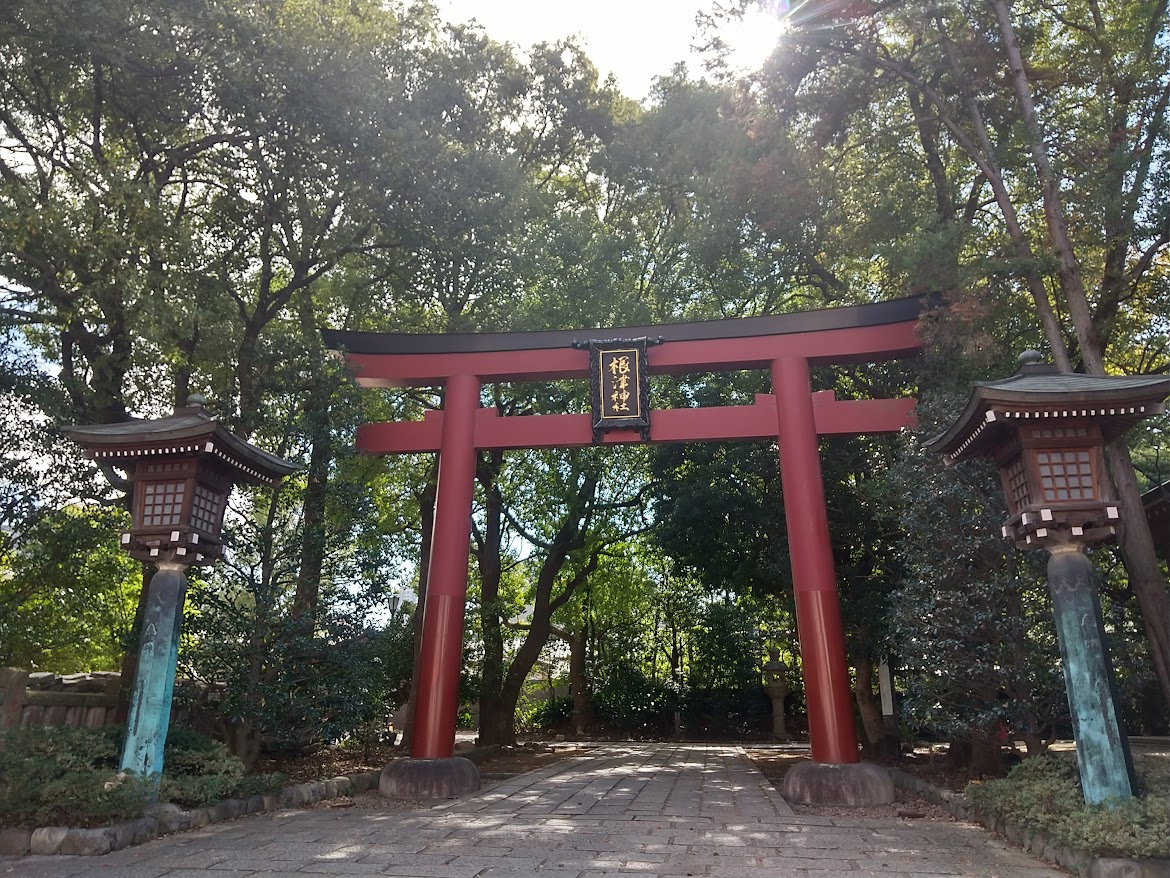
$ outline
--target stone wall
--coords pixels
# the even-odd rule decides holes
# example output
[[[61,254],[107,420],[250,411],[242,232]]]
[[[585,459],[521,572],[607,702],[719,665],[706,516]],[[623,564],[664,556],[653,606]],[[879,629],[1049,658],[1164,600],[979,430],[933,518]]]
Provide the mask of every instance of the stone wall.
[[[0,728],[20,726],[54,726],[101,727],[115,722],[120,676],[117,672],[101,672],[65,675],[27,671],[11,668],[0,668]]]

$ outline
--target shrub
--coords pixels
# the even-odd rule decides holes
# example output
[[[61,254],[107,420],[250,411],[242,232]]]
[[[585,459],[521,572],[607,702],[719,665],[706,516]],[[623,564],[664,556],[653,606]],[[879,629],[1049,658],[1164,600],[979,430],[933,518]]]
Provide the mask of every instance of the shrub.
[[[519,717],[519,724],[522,728],[531,729],[550,729],[568,723],[573,716],[574,708],[572,697],[563,697],[540,701],[534,704]]]
[[[119,728],[83,729],[68,727],[29,727],[9,730],[0,735],[0,750],[4,757],[0,762],[0,825],[30,828],[45,825],[92,825],[128,819],[140,815],[146,788],[144,783],[132,778],[120,782],[117,776]]]
[[[160,799],[189,807],[198,807],[212,804],[226,798],[238,798],[279,789],[285,779],[283,775],[246,775],[243,762],[232,755],[225,745],[190,730],[179,728],[169,734],[164,756],[165,772],[160,785]]]
[[[101,729],[62,727],[35,727],[6,730],[0,736],[0,826],[34,827],[48,825],[95,826],[141,817],[149,790],[149,780],[119,774],[118,767],[122,728],[109,726]],[[159,783],[159,800],[189,807],[206,805],[228,797],[241,797],[278,789],[286,779],[280,774],[245,776],[243,764],[221,744],[187,729],[174,728],[168,738],[164,753],[165,772]]]
[[[1165,760],[1139,756],[1134,759],[1142,795],[1123,801],[1090,806],[1084,804],[1074,753],[1051,753],[1025,760],[1013,769],[1007,778],[968,785],[967,797],[977,810],[1033,829],[1046,831],[1059,843],[1099,856],[1170,857],[1170,767]]]
[[[771,712],[771,702],[757,681],[753,685],[738,689],[728,688],[688,689],[682,699],[681,710],[686,728],[693,732],[747,735],[767,730]]]
[[[636,667],[628,663],[619,663],[606,668],[597,683],[594,700],[596,714],[601,722],[612,728],[628,731],[665,728],[670,726],[671,714],[677,703],[677,696],[664,685],[650,680]]]

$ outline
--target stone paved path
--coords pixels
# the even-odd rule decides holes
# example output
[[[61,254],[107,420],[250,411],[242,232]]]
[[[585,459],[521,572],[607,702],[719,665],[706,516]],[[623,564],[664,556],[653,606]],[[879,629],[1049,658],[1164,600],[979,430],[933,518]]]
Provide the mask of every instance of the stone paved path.
[[[1058,878],[1066,874],[1001,843],[974,825],[793,816],[792,810],[736,746],[646,744],[608,747],[485,788],[478,794],[423,811],[302,810],[257,815],[158,840],[101,857],[0,858],[0,878],[272,878],[314,875],[399,876],[403,878],[612,878],[619,874],[729,878],[859,878],[871,876],[1002,878]]]

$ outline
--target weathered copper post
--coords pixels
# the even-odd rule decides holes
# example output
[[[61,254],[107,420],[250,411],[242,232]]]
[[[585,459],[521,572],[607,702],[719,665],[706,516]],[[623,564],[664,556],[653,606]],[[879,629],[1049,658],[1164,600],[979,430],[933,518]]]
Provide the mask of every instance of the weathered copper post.
[[[1115,539],[1121,512],[1105,472],[1103,445],[1146,417],[1162,412],[1162,402],[1170,392],[1170,378],[1159,376],[1103,377],[1060,372],[1055,366],[1040,363],[1040,354],[1030,350],[1020,356],[1020,370],[1008,380],[976,383],[964,414],[943,434],[926,443],[926,449],[944,454],[947,464],[974,457],[991,457],[999,470],[1010,513],[1002,532],[1021,549],[1047,549],[1050,554],[1048,572],[1084,797],[1089,804],[1128,797],[1133,793],[1133,768],[1106,646],[1093,567],[1081,549],[1087,544]]]
[[[162,771],[164,745],[168,731],[188,566],[212,564],[222,554],[222,528],[227,499],[234,482],[272,485],[296,469],[295,465],[269,454],[226,431],[203,407],[204,398],[194,395],[169,418],[98,425],[67,427],[63,429],[95,461],[125,470],[133,486],[131,531],[122,535],[122,544],[133,558],[156,564],[157,570],[151,580],[140,639],[139,656],[121,761],[121,770],[156,780]]]

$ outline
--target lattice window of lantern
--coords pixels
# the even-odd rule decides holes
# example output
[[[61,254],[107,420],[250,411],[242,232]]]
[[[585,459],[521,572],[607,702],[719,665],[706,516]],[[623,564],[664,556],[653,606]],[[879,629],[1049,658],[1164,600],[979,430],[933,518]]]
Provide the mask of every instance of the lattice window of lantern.
[[[1007,470],[1007,476],[1008,488],[1014,509],[1018,509],[1027,503],[1029,496],[1025,464],[1022,456],[1016,458]]]
[[[1037,452],[1037,462],[1045,499],[1050,501],[1093,500],[1093,485],[1091,455],[1088,449],[1041,451]]]
[[[193,526],[209,534],[218,534],[222,515],[222,496],[201,484],[196,483],[192,511],[192,522]]]
[[[180,525],[185,487],[184,482],[147,482],[144,486],[142,504],[142,526],[148,527]]]

